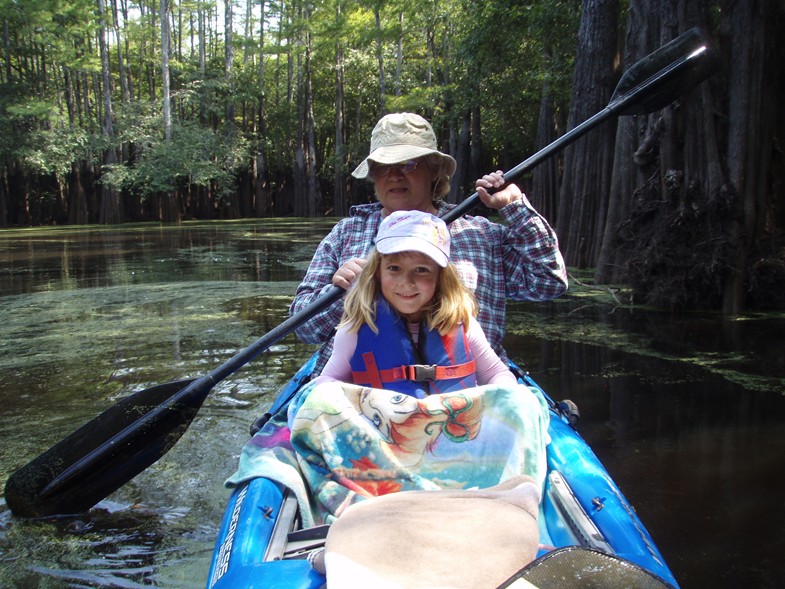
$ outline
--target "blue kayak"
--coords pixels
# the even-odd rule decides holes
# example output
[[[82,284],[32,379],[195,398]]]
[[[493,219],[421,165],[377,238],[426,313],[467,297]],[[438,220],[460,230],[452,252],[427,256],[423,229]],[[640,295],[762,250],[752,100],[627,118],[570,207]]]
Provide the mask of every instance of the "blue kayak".
[[[625,582],[648,587],[678,587],[676,580],[645,527],[597,457],[574,428],[578,410],[569,402],[555,403],[530,377],[512,363],[511,367],[524,385],[538,388],[549,404],[551,416],[549,430],[551,441],[547,448],[547,475],[540,513],[540,545],[550,547],[541,550],[536,561],[527,567],[535,571],[538,563],[562,561],[562,566],[577,554],[589,562],[581,575],[586,576],[588,568],[598,571],[597,558],[612,562],[614,571],[632,571],[646,576],[646,584],[610,576],[604,586],[611,587]],[[315,589],[325,586],[325,577],[314,569],[308,559],[309,551],[323,547],[327,526],[302,529],[299,503],[293,493],[274,481],[259,477],[240,484],[231,493],[217,537],[207,584],[208,589],[266,588]],[[316,362],[315,354],[281,390],[270,411],[275,412],[286,406],[309,376]],[[542,581],[536,587],[546,587],[548,583]],[[582,586],[577,583],[562,586]]]

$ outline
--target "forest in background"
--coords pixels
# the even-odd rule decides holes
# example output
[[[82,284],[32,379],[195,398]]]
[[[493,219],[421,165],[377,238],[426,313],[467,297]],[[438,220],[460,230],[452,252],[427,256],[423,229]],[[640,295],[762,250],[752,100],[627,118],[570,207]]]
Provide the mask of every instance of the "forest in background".
[[[3,35],[0,85],[0,227],[288,216],[344,216],[351,204],[372,200],[371,186],[348,175],[367,153],[371,129],[383,113],[406,110],[420,113],[433,122],[441,148],[454,156],[459,164],[449,199],[455,203],[473,192],[473,179],[492,169],[509,169],[605,107],[624,69],[683,32],[698,25],[716,42],[722,71],[661,111],[608,121],[517,181],[556,229],[567,263],[595,269],[595,282],[631,284],[635,302],[670,308],[720,309],[725,312],[785,308],[785,160],[782,143],[785,129],[785,5],[779,0],[393,0],[24,0],[0,0]]]

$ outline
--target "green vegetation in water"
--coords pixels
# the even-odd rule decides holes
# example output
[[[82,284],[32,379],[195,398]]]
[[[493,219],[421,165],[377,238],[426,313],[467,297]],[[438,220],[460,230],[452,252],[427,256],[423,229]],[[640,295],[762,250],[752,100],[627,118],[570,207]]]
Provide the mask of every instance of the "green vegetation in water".
[[[683,313],[675,315],[630,302],[630,289],[622,285],[591,285],[592,271],[570,269],[570,289],[565,295],[547,303],[509,302],[507,333],[515,335],[587,344],[694,366],[753,391],[785,393],[785,378],[776,375],[768,376],[760,373],[761,353],[776,353],[776,348],[768,348],[765,341],[757,342],[762,348],[736,345],[717,350],[716,344],[726,338],[744,338],[738,331],[758,321],[758,331],[769,324],[774,342],[785,321],[784,313],[752,313],[728,318],[718,314]],[[722,326],[721,333],[716,330],[717,324]]]
[[[29,441],[38,444],[32,451],[44,450],[49,440],[63,437],[129,392],[170,381],[201,376],[235,355],[286,318],[295,283],[217,282],[184,282],[169,284],[149,284],[73,290],[59,290],[0,297],[0,321],[3,325],[3,337],[0,341],[0,390],[4,406],[3,435],[12,437],[22,423],[26,423],[35,415],[46,415],[46,433]],[[294,370],[310,350],[292,335],[264,354],[217,387],[208,403],[258,408]],[[290,360],[288,348],[296,349],[296,360]]]

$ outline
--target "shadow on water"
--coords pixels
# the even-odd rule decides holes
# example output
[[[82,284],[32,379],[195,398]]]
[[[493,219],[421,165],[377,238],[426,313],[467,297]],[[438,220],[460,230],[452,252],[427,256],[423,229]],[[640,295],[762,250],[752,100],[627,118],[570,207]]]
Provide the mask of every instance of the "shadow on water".
[[[731,319],[703,314],[677,316],[619,305],[617,296],[573,282],[569,295],[550,303],[510,303],[506,348],[555,399],[572,398],[583,415],[578,427],[638,512],[683,587],[785,587],[785,571],[780,556],[785,548],[785,500],[778,484],[785,459],[785,317],[752,315]],[[288,304],[320,238],[330,229],[331,221],[285,220],[238,222],[22,230],[0,232],[0,432],[0,480],[132,390],[207,373],[286,318]],[[228,494],[222,483],[234,470],[250,424],[312,350],[291,336],[215,387],[186,434],[165,457],[85,515],[31,522],[15,518],[0,504],[0,587],[204,587],[214,540]]]

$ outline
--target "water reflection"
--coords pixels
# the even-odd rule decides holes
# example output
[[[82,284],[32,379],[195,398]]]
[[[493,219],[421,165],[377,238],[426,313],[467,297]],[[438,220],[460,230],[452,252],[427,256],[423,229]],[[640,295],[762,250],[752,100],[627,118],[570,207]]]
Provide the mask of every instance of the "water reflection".
[[[183,280],[254,281],[281,281],[299,279],[303,264],[289,261],[309,259],[313,250],[314,222],[298,220],[277,220],[260,224],[236,223],[187,223],[177,226],[155,226],[147,224],[117,228],[87,227],[81,229],[59,228],[4,231],[0,243],[3,262],[0,272],[0,292],[25,292],[150,283],[159,281],[172,282]]]
[[[725,320],[706,315],[681,317],[619,306],[617,300],[574,284],[569,296],[548,304],[510,303],[507,346],[511,356],[524,362],[540,384],[556,398],[573,398],[582,410],[580,429],[638,511],[684,587],[785,586],[785,571],[779,557],[785,546],[785,512],[777,483],[785,457],[785,386],[784,317],[772,316]],[[251,223],[220,222],[157,226],[0,231],[0,437],[0,480],[132,390],[207,373],[283,321],[295,287],[331,221],[268,220]],[[250,423],[313,348],[289,337],[214,388],[192,425],[166,457],[131,481],[95,510],[76,518],[40,521],[17,520],[0,507],[0,587],[204,587],[215,535],[227,497],[222,481],[233,472]]]
[[[541,385],[559,398],[572,398],[583,414],[578,428],[619,484],[654,537],[682,587],[785,587],[785,568],[779,557],[785,547],[785,513],[779,480],[785,459],[785,396],[782,335],[785,325],[782,316],[748,317],[742,321],[703,316],[675,317],[660,313],[614,309],[611,305],[594,305],[577,312],[577,302],[565,300],[532,310],[531,305],[512,304],[513,325],[508,347],[524,358]],[[527,335],[539,321],[563,337],[540,339]]]

